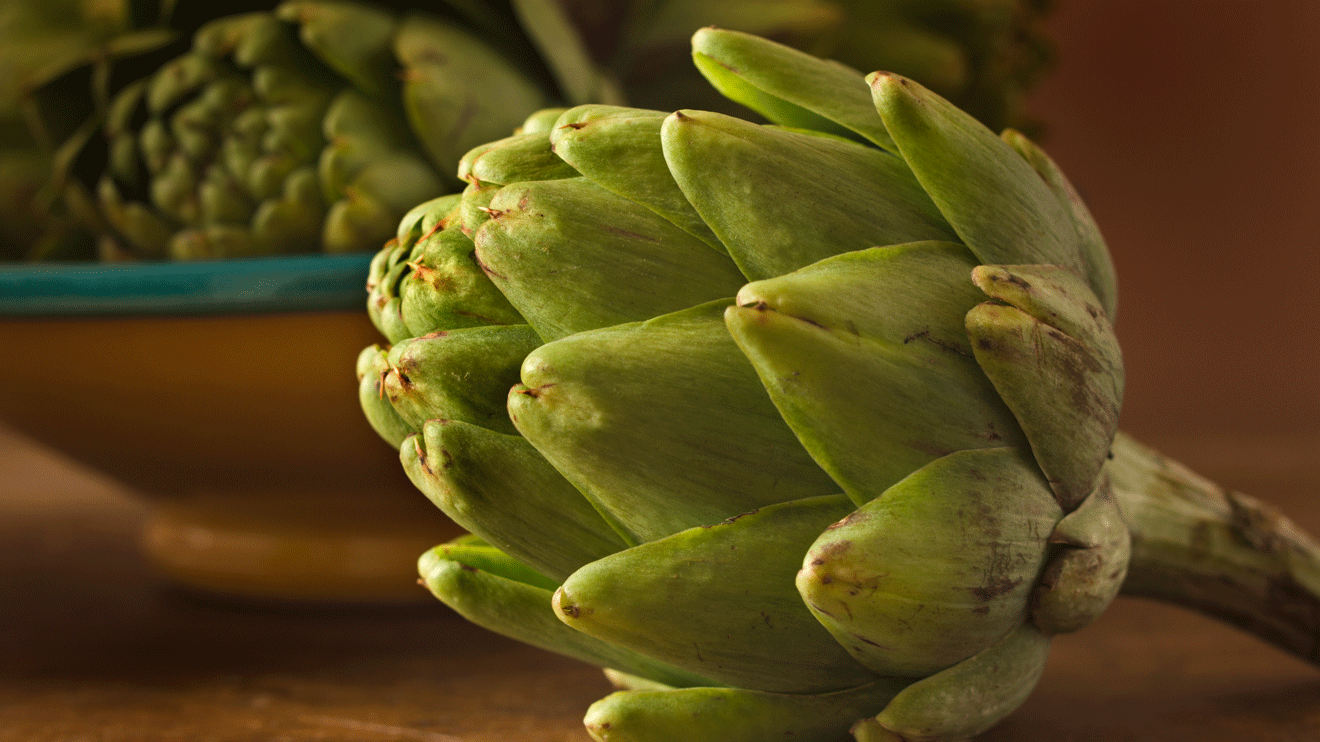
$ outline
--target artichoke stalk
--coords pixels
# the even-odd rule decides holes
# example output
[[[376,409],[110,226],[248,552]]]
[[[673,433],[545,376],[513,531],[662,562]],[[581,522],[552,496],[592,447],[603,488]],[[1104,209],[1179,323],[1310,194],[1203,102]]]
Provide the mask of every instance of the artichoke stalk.
[[[451,175],[459,157],[471,147],[505,134],[529,113],[545,106],[624,102],[663,107],[688,97],[715,104],[696,90],[700,77],[675,59],[684,58],[691,29],[708,24],[768,34],[860,66],[898,69],[936,86],[996,126],[1019,118],[1022,91],[1036,82],[1053,60],[1040,25],[1049,8],[1037,0],[889,0],[862,4],[832,0],[672,0],[601,3],[572,0],[449,1],[421,13],[391,0],[379,5],[330,0],[288,0],[274,10],[218,19],[198,31],[188,52],[141,79],[124,84],[138,69],[161,62],[130,58],[108,66],[98,59],[89,83],[98,114],[81,126],[53,125],[60,146],[49,194],[100,236],[99,251],[104,259],[236,257],[321,250],[332,252],[374,249],[391,234],[401,215],[418,202],[462,187]],[[45,94],[67,102],[70,93],[63,81]],[[60,113],[62,106],[44,106],[44,114]]]
[[[363,409],[421,491],[472,534],[422,556],[419,570],[432,593],[466,617],[495,631],[602,666],[620,690],[591,707],[584,722],[596,740],[838,740],[962,740],[983,732],[1023,702],[1040,676],[1053,637],[1088,626],[1128,581],[1131,590],[1217,611],[1311,658],[1316,630],[1261,599],[1264,585],[1294,584],[1299,603],[1315,607],[1315,546],[1241,497],[1227,497],[1116,432],[1123,390],[1122,358],[1110,324],[1116,310],[1116,276],[1098,228],[1060,169],[1025,136],[1008,129],[1001,137],[914,81],[888,72],[864,74],[746,34],[706,28],[692,38],[695,65],[722,94],[763,114],[770,126],[702,110],[655,111],[596,104],[532,115],[516,135],[472,149],[458,165],[468,190],[415,207],[373,262],[368,311],[393,346],[365,348],[357,363]],[[1215,549],[1186,550],[1191,529],[1211,532]]]

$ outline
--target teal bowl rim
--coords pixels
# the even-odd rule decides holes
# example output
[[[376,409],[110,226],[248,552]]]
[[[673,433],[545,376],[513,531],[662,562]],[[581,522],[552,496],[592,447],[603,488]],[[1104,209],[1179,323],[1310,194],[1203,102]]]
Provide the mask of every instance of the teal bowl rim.
[[[185,262],[0,264],[0,316],[75,316],[129,314],[172,314],[250,313],[365,309],[367,295],[365,286],[373,254],[367,253]]]

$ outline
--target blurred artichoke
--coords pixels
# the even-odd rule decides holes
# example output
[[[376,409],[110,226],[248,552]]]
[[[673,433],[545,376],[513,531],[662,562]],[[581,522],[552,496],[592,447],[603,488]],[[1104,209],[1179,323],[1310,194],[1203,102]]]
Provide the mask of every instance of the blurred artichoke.
[[[105,126],[108,168],[95,189],[100,212],[119,247],[136,256],[190,258],[359,249],[386,233],[409,206],[445,190],[425,151],[443,163],[469,145],[513,125],[527,109],[547,102],[541,90],[490,46],[455,24],[419,16],[402,18],[383,7],[314,1],[284,3],[273,13],[252,13],[218,19],[197,31],[191,51],[162,66],[154,75],[126,86],[110,105]]]
[[[66,201],[63,185],[74,158],[93,137],[105,115],[111,90],[120,88],[124,77],[134,79],[181,52],[179,40],[219,14],[269,6],[267,0],[230,0],[222,6],[168,0],[5,0],[0,5],[0,254],[6,259],[47,260],[83,260],[95,257],[94,237],[101,221],[90,213],[85,194],[75,193]]]
[[[381,434],[396,446],[413,481],[451,517],[481,539],[441,547],[422,559],[422,574],[437,596],[479,624],[610,668],[626,691],[593,706],[586,723],[597,739],[694,740],[833,739],[853,728],[858,739],[961,739],[983,731],[1022,702],[1041,672],[1052,635],[1089,624],[1116,593],[1126,570],[1129,538],[1104,473],[1122,394],[1122,364],[1111,328],[1115,278],[1098,231],[1057,169],[1026,139],[1010,131],[1003,139],[906,77],[860,73],[748,35],[705,29],[692,39],[696,64],[721,91],[777,123],[766,127],[717,113],[586,106],[530,119],[521,134],[475,149],[458,166],[468,192],[429,203],[403,221],[399,244],[376,258],[371,311],[394,347],[365,350],[359,362],[363,407]]]
[[[833,0],[635,0],[610,4],[589,0],[515,0],[487,3],[456,0],[417,13],[397,0],[368,4],[330,0],[288,0],[274,10],[219,19],[199,29],[188,52],[130,83],[124,70],[142,70],[143,60],[119,61],[82,81],[92,100],[106,99],[89,127],[56,123],[56,176],[48,190],[102,236],[101,253],[107,259],[223,257],[318,250],[372,250],[389,235],[407,207],[460,186],[450,176],[463,151],[506,133],[527,114],[543,106],[630,102],[667,106],[686,100],[715,105],[685,61],[690,31],[711,24],[769,35],[860,67],[896,69],[931,83],[996,126],[1020,117],[1020,94],[1048,68],[1053,58],[1040,26],[1048,8],[1036,0],[838,2]],[[44,106],[44,116],[68,118],[59,106]],[[51,99],[69,100],[66,85]]]
[[[914,0],[883,2],[868,0],[839,0],[851,21],[827,47],[809,50],[863,69],[882,69],[913,78],[975,116],[995,132],[1009,126],[1031,130],[1039,128],[1037,123],[1025,118],[1022,109],[1025,97],[1053,66],[1055,53],[1042,25],[1056,4],[1054,0]]]
[[[73,223],[49,214],[41,208],[38,195],[49,176],[52,165],[50,144],[29,128],[31,120],[23,106],[26,93],[43,82],[51,68],[78,57],[130,28],[126,3],[79,0],[0,0],[0,260],[18,259],[32,252],[41,255],[59,252],[59,244],[75,239]]]
[[[1226,494],[1115,432],[1124,381],[1114,333],[1115,277],[1102,237],[1070,183],[1044,153],[1012,129],[1000,137],[914,81],[888,73],[863,74],[745,34],[706,29],[692,39],[695,64],[722,93],[761,112],[772,126],[701,111],[664,112],[596,105],[537,113],[513,136],[471,150],[458,165],[468,191],[418,205],[373,262],[368,310],[393,347],[365,348],[358,361],[362,408],[422,491],[472,535],[428,552],[418,565],[428,588],[462,615],[495,631],[602,666],[621,690],[592,706],[585,723],[596,740],[761,742],[766,739],[961,740],[987,729],[1023,702],[1040,675],[1052,637],[1090,624],[1129,578],[1133,591],[1212,611],[1314,661],[1320,568],[1310,537],[1248,498]]]
[[[1026,125],[1022,110],[1023,96],[1052,67],[1055,53],[1042,24],[1055,5],[1052,0],[830,0],[808,3],[786,0],[712,2],[708,0],[605,2],[598,0],[559,0],[575,27],[580,28],[591,58],[621,83],[631,105],[664,109],[677,105],[746,114],[747,109],[731,108],[688,63],[691,32],[708,25],[771,36],[794,47],[859,68],[890,70],[916,79],[997,130],[1008,125]]]

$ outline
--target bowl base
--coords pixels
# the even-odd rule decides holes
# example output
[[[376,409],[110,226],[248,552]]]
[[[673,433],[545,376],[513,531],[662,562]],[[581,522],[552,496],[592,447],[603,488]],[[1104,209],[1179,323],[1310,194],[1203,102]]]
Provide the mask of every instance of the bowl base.
[[[233,497],[199,497],[157,504],[147,522],[142,536],[145,553],[162,576],[179,587],[216,597],[267,602],[379,605],[431,603],[436,599],[417,583],[417,559],[423,552],[464,532],[436,511],[420,519],[409,513],[355,512],[325,507],[325,498],[294,498],[285,493],[277,500],[279,512],[272,512],[270,499],[256,506],[238,507]],[[309,507],[298,507],[298,500],[308,500]]]

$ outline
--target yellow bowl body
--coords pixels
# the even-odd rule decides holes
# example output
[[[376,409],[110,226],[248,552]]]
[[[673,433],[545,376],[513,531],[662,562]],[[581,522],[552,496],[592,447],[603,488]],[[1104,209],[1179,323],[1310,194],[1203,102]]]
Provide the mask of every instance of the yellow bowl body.
[[[0,370],[0,421],[130,486],[150,502],[154,511],[143,538],[147,553],[167,578],[185,587],[226,596],[278,600],[386,603],[430,600],[416,584],[416,557],[425,550],[462,532],[409,483],[394,451],[369,428],[357,403],[354,362],[361,348],[382,340],[362,310],[183,316],[139,315],[56,317],[0,317],[0,347],[6,348]]]

